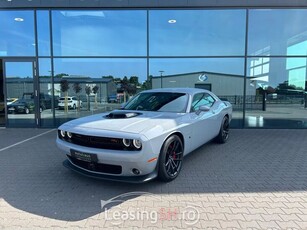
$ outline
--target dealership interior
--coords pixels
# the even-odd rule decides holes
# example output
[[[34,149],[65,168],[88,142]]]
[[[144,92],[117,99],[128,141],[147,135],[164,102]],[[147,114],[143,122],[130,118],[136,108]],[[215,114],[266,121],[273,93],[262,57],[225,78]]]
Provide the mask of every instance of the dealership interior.
[[[233,117],[232,128],[307,128],[307,8],[301,7],[150,7],[112,7],[94,6],[89,8],[83,7],[56,6],[50,7],[14,7],[14,0],[9,7],[0,7],[0,127],[55,127],[71,119],[120,108],[120,101],[110,101],[110,97],[116,95],[118,86],[114,79],[137,77],[140,84],[148,83],[149,88],[163,88],[194,87],[208,89],[221,98],[233,104]],[[58,105],[60,98],[65,96],[76,97],[79,103],[69,109],[61,109]]]

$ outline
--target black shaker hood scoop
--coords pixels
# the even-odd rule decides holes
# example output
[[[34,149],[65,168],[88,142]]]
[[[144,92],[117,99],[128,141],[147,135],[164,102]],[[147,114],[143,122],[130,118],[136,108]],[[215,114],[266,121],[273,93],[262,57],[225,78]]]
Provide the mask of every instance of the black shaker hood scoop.
[[[121,119],[132,118],[140,115],[142,114],[137,112],[121,111],[114,111],[105,116],[105,118],[112,119]]]

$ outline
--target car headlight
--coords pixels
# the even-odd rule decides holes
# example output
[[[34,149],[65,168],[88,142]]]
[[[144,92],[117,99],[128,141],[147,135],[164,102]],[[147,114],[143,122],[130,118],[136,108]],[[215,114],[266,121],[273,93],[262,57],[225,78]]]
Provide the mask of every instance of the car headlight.
[[[124,146],[129,147],[131,143],[131,140],[129,139],[123,139],[123,142]]]
[[[142,148],[142,144],[141,140],[137,139],[123,139],[122,142],[123,140],[123,145],[129,149],[132,150],[134,149],[139,150]]]
[[[66,133],[69,138],[72,138],[72,133],[70,132],[68,132]]]
[[[60,130],[60,134],[62,138],[65,138],[66,134],[66,131],[62,130]]]
[[[133,140],[133,144],[136,149],[140,149],[142,147],[142,143],[141,140],[135,139]]]

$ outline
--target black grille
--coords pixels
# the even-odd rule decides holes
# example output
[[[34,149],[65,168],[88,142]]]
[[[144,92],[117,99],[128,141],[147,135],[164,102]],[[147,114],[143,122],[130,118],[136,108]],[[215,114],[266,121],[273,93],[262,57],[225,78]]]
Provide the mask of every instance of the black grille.
[[[87,162],[79,160],[68,155],[67,155],[70,160],[76,165],[80,167],[91,171],[103,173],[114,174],[121,174],[122,172],[122,167],[118,165],[103,164],[101,163]]]
[[[66,132],[65,137],[62,136],[60,130],[58,130],[58,135],[61,140],[69,142],[74,144],[83,146],[88,147],[102,149],[122,150],[133,151],[139,151],[143,148],[142,147],[138,149],[134,147],[133,143],[132,145],[132,140],[130,140],[130,144],[128,147],[123,144],[123,138],[101,137],[84,135],[76,133],[71,133],[71,137],[69,138]]]
[[[92,136],[85,135],[73,133],[71,138],[68,138],[68,136],[62,137],[59,129],[58,134],[59,138],[65,141],[78,145],[88,147],[104,149],[120,150],[133,151],[138,151],[141,149],[137,149],[133,147],[133,144],[128,147],[126,147],[123,143],[123,139],[117,138],[104,137]]]
[[[107,149],[121,150],[125,149],[125,147],[122,142],[122,139],[114,138],[100,137],[83,135],[79,134],[72,134],[72,139],[71,137],[70,142],[75,144],[84,146],[89,147]]]

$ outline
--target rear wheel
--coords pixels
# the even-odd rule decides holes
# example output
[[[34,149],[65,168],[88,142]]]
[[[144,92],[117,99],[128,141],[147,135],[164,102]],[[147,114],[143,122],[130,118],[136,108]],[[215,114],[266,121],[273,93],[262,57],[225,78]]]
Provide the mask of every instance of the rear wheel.
[[[222,121],[219,133],[217,137],[216,136],[216,141],[221,144],[226,143],[229,137],[229,118],[226,116],[225,116]]]
[[[183,153],[183,145],[181,139],[176,135],[172,135],[167,139],[163,145],[159,158],[159,168],[158,175],[159,179],[165,182],[168,182],[174,180],[179,174],[182,167]]]

